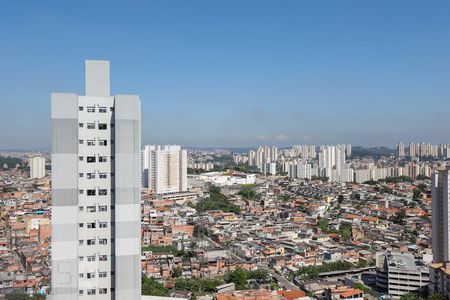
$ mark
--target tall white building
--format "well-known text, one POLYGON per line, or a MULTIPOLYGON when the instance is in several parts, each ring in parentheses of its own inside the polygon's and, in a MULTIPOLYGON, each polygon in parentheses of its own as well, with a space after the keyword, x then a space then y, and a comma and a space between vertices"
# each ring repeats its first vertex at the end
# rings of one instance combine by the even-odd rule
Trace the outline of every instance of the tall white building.
POLYGON ((141 289, 140 242, 140 98, 135 95, 110 95, 110 65, 108 61, 85 61, 85 95, 54 93, 52 99, 52 270, 52 300, 70 300, 81 299, 102 300, 120 299, 135 300, 140 299, 141 289))
POLYGON ((437 263, 450 262, 450 236, 449 232, 450 224, 450 205, 449 201, 450 171, 450 166, 447 169, 437 172, 432 175, 432 237, 433 261, 437 263))
POLYGON ((397 146, 397 155, 400 159, 401 158, 405 157, 405 148, 403 142, 400 142, 397 146))
POLYGON ((42 157, 34 157, 29 160, 30 171, 30 178, 33 179, 39 179, 45 177, 45 159, 42 157))
POLYGON ((143 169, 142 172, 144 187, 149 188, 157 194, 163 194, 187 191, 187 151, 176 145, 166 145, 162 146, 156 145, 147 145, 142 152, 143 169))

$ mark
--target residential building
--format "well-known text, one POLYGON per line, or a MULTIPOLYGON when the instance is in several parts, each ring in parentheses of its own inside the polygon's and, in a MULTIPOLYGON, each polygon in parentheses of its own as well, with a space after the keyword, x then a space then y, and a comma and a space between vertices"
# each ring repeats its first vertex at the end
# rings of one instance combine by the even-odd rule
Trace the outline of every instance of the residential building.
POLYGON ((33 179, 40 179, 44 177, 45 177, 45 159, 42 157, 34 157, 29 160, 30 171, 30 178, 33 179))
POLYGON ((450 238, 449 234, 450 222, 449 187, 450 173, 450 167, 445 168, 447 169, 436 172, 432 175, 432 182, 431 186, 432 192, 432 239, 433 259, 434 263, 445 263, 450 261, 450 238))
POLYGON ((53 300, 96 299, 122 299, 135 300, 140 299, 141 286, 140 243, 140 148, 140 98, 135 95, 110 95, 110 63, 106 61, 85 61, 85 95, 56 93, 52 94, 52 245, 52 276, 51 291, 53 300))
POLYGON ((144 163, 143 168, 144 187, 149 188, 157 194, 175 193, 187 191, 187 151, 176 145, 147 145, 142 152, 143 160, 144 163))
POLYGON ((416 259, 412 253, 401 253, 393 252, 391 253, 377 253, 376 260, 376 284, 379 289, 385 291, 389 295, 395 299, 398 299, 402 296, 408 293, 420 293, 427 289, 429 281, 429 272, 428 268, 423 261, 416 259))
POLYGON ((405 155, 405 150, 403 142, 400 142, 397 146, 397 155, 399 158, 403 158, 405 155))

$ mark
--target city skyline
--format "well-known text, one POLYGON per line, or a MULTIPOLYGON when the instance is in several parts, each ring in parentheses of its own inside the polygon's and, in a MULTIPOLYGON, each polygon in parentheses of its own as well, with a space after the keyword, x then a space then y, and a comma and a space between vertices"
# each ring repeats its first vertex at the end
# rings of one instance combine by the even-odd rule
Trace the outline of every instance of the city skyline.
POLYGON ((287 1, 282 5, 256 1, 219 3, 198 2, 177 2, 177 8, 161 1, 131 6, 97 2, 87 8, 83 5, 36 3, 9 3, 3 6, 0 15, 0 35, 4 43, 0 54, 0 101, 8 112, 1 119, 0 126, 10 129, 0 132, 0 149, 50 149, 50 123, 45 121, 50 114, 46 98, 55 86, 78 93, 82 93, 82 62, 86 59, 99 58, 111 60, 118 71, 112 78, 113 87, 120 91, 135 91, 142 96, 142 108, 145 121, 142 125, 142 143, 147 144, 178 144, 183 146, 240 147, 254 147, 260 145, 325 144, 350 143, 354 145, 394 147, 400 141, 446 142, 445 117, 449 112, 449 23, 446 13, 450 4, 445 2, 423 3, 406 1, 366 3, 351 1, 344 3, 315 4, 287 1))

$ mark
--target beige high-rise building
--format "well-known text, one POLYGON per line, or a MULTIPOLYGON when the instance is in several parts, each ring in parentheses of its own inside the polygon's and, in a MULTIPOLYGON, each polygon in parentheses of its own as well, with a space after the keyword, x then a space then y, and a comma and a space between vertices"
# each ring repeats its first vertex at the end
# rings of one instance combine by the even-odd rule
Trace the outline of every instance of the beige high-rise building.
POLYGON ((157 194, 163 194, 187 191, 187 151, 176 145, 165 145, 161 146, 157 145, 146 145, 142 153, 143 168, 142 173, 144 187, 149 188, 157 194))
POLYGON ((405 155, 405 150, 403 142, 400 142, 397 146, 397 155, 399 158, 403 158, 405 155))
POLYGON ((45 159, 42 157, 34 157, 29 160, 30 171, 30 178, 33 179, 39 179, 45 177, 45 159))

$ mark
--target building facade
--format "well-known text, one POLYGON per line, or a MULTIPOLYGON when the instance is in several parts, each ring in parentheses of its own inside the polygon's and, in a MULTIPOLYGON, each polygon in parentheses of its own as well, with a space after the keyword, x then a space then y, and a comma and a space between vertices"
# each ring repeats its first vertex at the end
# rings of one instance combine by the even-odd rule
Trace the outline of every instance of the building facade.
POLYGON ((378 289, 384 291, 389 295, 395 299, 398 299, 402 296, 408 293, 421 293, 427 289, 429 281, 429 273, 428 268, 423 261, 415 259, 414 255, 409 253, 394 253, 377 253, 376 258, 376 284, 378 289))
POLYGON ((156 145, 147 145, 142 152, 143 169, 142 169, 143 187, 148 188, 155 192, 157 194, 175 193, 187 191, 187 151, 176 145, 166 145, 162 146, 156 145))
POLYGON ((42 157, 34 157, 29 160, 30 171, 30 178, 33 179, 40 179, 44 177, 45 177, 45 159, 42 157))
POLYGON ((442 293, 448 300, 450 297, 450 251, 449 234, 450 218, 449 191, 450 167, 448 167, 444 170, 440 170, 432 175, 432 241, 433 263, 430 267, 430 277, 429 294, 442 293))
POLYGON ((130 95, 110 96, 109 61, 85 61, 85 95, 56 93, 52 94, 52 282, 52 300, 91 299, 122 299, 135 300, 140 299, 141 284, 140 256, 140 96, 130 95))

